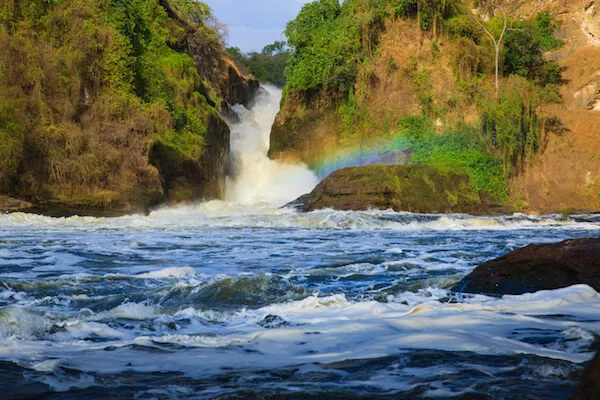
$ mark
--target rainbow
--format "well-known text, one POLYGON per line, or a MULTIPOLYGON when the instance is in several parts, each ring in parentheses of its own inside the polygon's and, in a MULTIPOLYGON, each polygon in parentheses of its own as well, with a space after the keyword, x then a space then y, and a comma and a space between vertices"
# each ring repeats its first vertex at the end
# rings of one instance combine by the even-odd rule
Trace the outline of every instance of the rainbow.
POLYGON ((337 151, 324 159, 316 165, 315 171, 319 178, 323 178, 337 170, 348 167, 355 167, 373 165, 390 165, 407 164, 410 158, 410 154, 406 147, 402 146, 399 141, 389 141, 383 142, 379 141, 368 146, 362 145, 347 148, 337 151))

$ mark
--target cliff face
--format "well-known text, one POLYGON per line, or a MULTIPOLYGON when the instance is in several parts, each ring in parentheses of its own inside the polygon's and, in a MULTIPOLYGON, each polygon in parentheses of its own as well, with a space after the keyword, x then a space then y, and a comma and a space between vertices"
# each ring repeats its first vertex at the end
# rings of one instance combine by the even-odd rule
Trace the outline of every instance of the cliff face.
MULTIPOLYGON (((452 39, 442 33, 436 40, 431 32, 422 32, 413 19, 388 18, 378 40, 377 51, 360 66, 352 100, 364 115, 348 114, 346 104, 324 91, 308 95, 302 92, 289 91, 273 128, 271 139, 271 157, 299 160, 315 167, 322 160, 356 147, 388 138, 403 118, 435 111, 433 118, 440 134, 446 127, 459 127, 469 124, 479 127, 482 118, 474 101, 466 101, 483 82, 476 76, 483 71, 492 79, 491 56, 467 41, 452 39)), ((543 55, 545 59, 559 62, 565 82, 560 89, 564 104, 539 107, 537 111, 542 118, 556 116, 561 123, 541 132, 539 153, 527 160, 519 174, 509 182, 509 202, 519 210, 533 212, 600 211, 600 111, 600 5, 597 1, 583 0, 568 1, 556 0, 520 1, 502 1, 503 10, 514 18, 533 18, 538 12, 547 11, 562 24, 555 36, 565 41, 564 45, 543 55)), ((475 12, 487 17, 498 15, 497 2, 481 2, 475 12)))
POLYGON ((151 206, 164 201, 170 202, 222 196, 229 158, 229 130, 221 115, 227 115, 231 103, 247 103, 258 86, 256 81, 241 74, 224 52, 217 34, 205 25, 188 23, 166 0, 88 2, 77 0, 50 2, 39 0, 9 0, 0 15, 0 194, 31 202, 34 210, 54 214, 114 214, 147 210, 151 206))
POLYGON ((549 139, 546 149, 522 175, 514 179, 511 186, 513 196, 527 205, 529 209, 542 212, 563 211, 600 211, 600 7, 600 2, 587 0, 559 1, 540 0, 535 2, 517 1, 512 4, 516 13, 525 16, 532 15, 539 10, 547 10, 563 22, 557 36, 566 41, 564 46, 545 55, 549 58, 558 61, 563 69, 563 76, 566 81, 561 90, 565 105, 550 107, 547 112, 559 117, 565 127, 560 135, 552 135, 549 139))

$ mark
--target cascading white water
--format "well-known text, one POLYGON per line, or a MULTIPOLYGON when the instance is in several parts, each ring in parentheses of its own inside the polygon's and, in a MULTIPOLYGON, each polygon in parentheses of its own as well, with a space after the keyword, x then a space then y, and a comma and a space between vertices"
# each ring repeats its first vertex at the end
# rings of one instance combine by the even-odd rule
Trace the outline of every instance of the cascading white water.
POLYGON ((239 105, 233 107, 240 118, 240 122, 230 123, 231 135, 231 144, 233 168, 232 178, 228 179, 226 196, 228 201, 243 204, 267 203, 276 206, 281 206, 312 190, 319 181, 318 177, 304 165, 289 164, 269 159, 267 155, 269 149, 270 133, 272 125, 278 112, 282 95, 281 90, 272 85, 264 85, 249 109, 239 105))

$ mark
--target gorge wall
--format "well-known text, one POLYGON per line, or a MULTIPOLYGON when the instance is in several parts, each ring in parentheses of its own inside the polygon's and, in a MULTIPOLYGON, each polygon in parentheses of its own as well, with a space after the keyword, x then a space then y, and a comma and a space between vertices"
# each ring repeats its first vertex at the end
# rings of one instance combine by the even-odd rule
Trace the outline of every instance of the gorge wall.
MULTIPOLYGON (((493 54, 481 43, 459 38, 447 29, 423 31, 414 19, 395 16, 388 13, 381 22, 378 35, 358 66, 356 76, 349 100, 323 88, 309 91, 286 88, 285 99, 272 131, 270 156, 279 159, 300 160, 317 169, 321 161, 358 148, 376 146, 383 141, 393 140, 398 126, 414 116, 426 115, 439 135, 482 125, 482 103, 494 97, 480 88, 493 85, 493 54)), ((486 20, 505 11, 512 18, 534 18, 538 12, 548 11, 550 16, 561 22, 556 34, 565 44, 543 54, 544 59, 558 63, 562 72, 560 91, 563 101, 535 108, 540 119, 552 119, 556 124, 546 124, 539 136, 539 148, 535 155, 525 157, 516 173, 511 174, 506 184, 506 201, 516 209, 528 212, 588 212, 600 210, 600 58, 600 4, 596 1, 583 0, 569 1, 556 0, 522 1, 512 0, 503 2, 481 1, 471 10, 486 20)), ((369 11, 359 7, 355 11, 357 21, 364 21, 369 11)), ((506 75, 502 80, 516 87, 522 83, 506 75)), ((473 29, 474 22, 467 19, 466 29, 473 29)), ((363 24, 360 31, 363 38, 365 29, 363 24)))
POLYGON ((229 158, 229 129, 223 119, 230 111, 230 104, 249 102, 258 87, 258 82, 243 73, 224 52, 222 42, 215 31, 202 20, 194 20, 182 14, 166 0, 89 2, 77 0, 50 2, 39 0, 8 0, 0 13, 0 180, 0 194, 30 202, 36 211, 52 214, 115 214, 144 211, 157 203, 223 197, 229 158))

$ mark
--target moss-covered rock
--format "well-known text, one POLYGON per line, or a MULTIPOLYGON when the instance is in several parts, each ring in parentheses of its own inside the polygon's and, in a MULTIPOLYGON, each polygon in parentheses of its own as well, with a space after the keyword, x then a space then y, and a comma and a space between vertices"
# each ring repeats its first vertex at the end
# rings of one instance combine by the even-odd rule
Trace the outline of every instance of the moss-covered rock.
POLYGON ((509 212, 508 208, 487 194, 473 190, 469 176, 461 172, 442 172, 433 167, 420 165, 395 165, 393 166, 372 166, 342 169, 331 174, 316 187, 310 194, 299 199, 296 205, 304 211, 328 208, 343 210, 390 209, 418 213, 465 213, 476 215, 500 214, 509 212))

